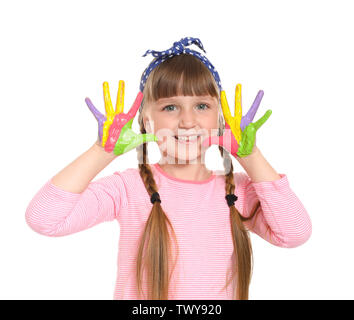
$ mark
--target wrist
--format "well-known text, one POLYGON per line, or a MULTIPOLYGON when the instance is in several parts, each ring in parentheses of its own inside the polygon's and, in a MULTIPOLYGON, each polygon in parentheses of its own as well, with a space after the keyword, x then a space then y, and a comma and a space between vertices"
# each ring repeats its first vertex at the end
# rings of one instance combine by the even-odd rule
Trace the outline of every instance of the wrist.
POLYGON ((102 146, 100 141, 98 140, 93 144, 92 149, 103 159, 105 159, 110 162, 110 161, 114 160, 117 156, 112 152, 106 152, 104 147, 102 146))

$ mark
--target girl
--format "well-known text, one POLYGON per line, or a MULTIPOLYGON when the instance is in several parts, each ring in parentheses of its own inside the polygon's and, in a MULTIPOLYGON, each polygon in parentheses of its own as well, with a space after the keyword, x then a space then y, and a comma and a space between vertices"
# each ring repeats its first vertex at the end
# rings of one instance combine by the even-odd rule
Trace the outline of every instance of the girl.
POLYGON ((120 227, 118 270, 113 299, 248 299, 253 262, 249 230, 276 246, 291 248, 303 244, 310 237, 312 228, 310 219, 304 207, 292 190, 285 174, 278 174, 265 159, 255 144, 255 133, 270 115, 270 110, 257 122, 251 123, 264 92, 260 91, 250 111, 243 118, 241 108, 241 85, 236 86, 235 118, 231 116, 217 71, 204 55, 186 47, 193 43, 204 50, 199 39, 188 37, 174 43, 172 48, 162 52, 147 50, 156 57, 145 70, 141 78, 140 91, 131 109, 127 114, 123 113, 124 82, 120 81, 116 109, 114 113, 109 94, 108 84, 104 82, 104 93, 106 116, 102 116, 87 97, 86 102, 98 121, 98 140, 91 148, 48 181, 33 198, 26 211, 26 221, 33 230, 46 236, 62 236, 85 230, 105 221, 118 220, 120 227), (92 181, 97 174, 116 158, 134 148, 138 151, 138 169, 132 168, 92 181), (218 144, 225 168, 224 173, 208 170, 203 161, 206 148, 213 144, 218 144), (146 145, 149 141, 156 141, 161 152, 160 162, 149 165, 146 145), (139 107, 140 136, 133 132, 130 126, 139 107), (230 153, 248 173, 234 173, 230 153))

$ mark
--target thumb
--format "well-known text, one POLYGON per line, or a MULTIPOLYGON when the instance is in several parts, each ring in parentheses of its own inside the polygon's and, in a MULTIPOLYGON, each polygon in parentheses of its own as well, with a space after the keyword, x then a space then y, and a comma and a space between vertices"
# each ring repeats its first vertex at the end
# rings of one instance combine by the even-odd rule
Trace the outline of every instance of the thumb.
POLYGON ((140 134, 138 137, 138 141, 142 140, 141 141, 141 143, 148 142, 157 142, 158 140, 158 138, 153 134, 148 133, 146 134, 140 134))
POLYGON ((157 137, 152 134, 140 134, 138 135, 137 135, 126 145, 121 144, 117 143, 114 150, 114 153, 117 155, 121 154, 126 153, 131 150, 146 142, 158 141, 157 137))
POLYGON ((256 131, 266 122, 272 113, 272 110, 267 110, 263 116, 258 120, 254 123, 254 124, 256 131))
POLYGON ((140 134, 136 136, 132 142, 129 147, 129 150, 133 148, 135 148, 144 143, 149 142, 157 142, 158 140, 158 138, 154 135, 149 133, 147 134, 140 134))

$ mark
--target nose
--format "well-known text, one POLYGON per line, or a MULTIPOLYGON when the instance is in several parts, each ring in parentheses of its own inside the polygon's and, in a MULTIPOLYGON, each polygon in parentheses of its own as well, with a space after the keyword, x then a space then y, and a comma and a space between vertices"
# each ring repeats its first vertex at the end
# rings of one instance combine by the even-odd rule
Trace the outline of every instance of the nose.
POLYGON ((193 110, 191 110, 185 109, 181 112, 179 121, 180 127, 188 129, 189 128, 194 128, 196 125, 197 120, 196 116, 197 116, 193 110))

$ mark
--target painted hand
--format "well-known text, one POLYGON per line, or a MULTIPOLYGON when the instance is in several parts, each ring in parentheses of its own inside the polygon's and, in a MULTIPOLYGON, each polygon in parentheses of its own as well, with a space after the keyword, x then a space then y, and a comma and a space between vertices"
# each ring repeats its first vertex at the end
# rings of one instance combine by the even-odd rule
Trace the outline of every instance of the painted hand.
POLYGON ((272 112, 271 110, 267 110, 265 114, 258 120, 254 123, 252 123, 254 117, 257 111, 264 94, 262 90, 259 91, 250 109, 244 117, 242 117, 242 108, 241 85, 237 83, 235 95, 235 114, 234 118, 231 114, 226 97, 225 91, 221 91, 221 104, 223 113, 225 120, 225 131, 223 136, 212 136, 203 141, 203 146, 207 147, 213 144, 220 145, 231 153, 235 158, 247 156, 251 154, 256 140, 256 132, 265 122, 268 119, 272 112))
POLYGON ((120 80, 115 111, 114 111, 111 100, 109 90, 109 86, 107 82, 103 82, 104 97, 106 113, 106 117, 101 114, 93 105, 91 101, 87 98, 85 100, 90 109, 97 119, 99 126, 99 134, 102 147, 104 147, 106 152, 114 152, 115 155, 119 155, 127 152, 143 143, 150 141, 157 141, 157 137, 152 134, 136 134, 131 128, 134 118, 143 98, 142 92, 139 92, 131 108, 128 113, 124 114, 124 88, 125 86, 124 81, 120 80))

